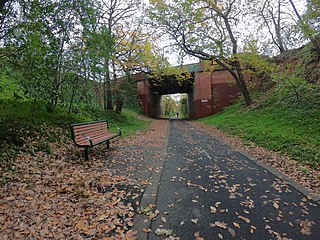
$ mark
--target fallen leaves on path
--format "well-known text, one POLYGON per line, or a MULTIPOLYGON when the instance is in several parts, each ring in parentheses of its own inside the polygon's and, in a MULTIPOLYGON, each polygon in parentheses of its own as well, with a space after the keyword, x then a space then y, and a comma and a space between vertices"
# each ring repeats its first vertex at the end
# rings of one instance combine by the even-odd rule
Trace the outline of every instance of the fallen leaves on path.
POLYGON ((252 143, 249 144, 240 138, 236 136, 232 136, 227 134, 215 127, 199 123, 200 122, 190 122, 191 125, 195 127, 199 130, 206 133, 216 137, 233 146, 238 150, 248 153, 252 156, 257 160, 275 168, 282 173, 295 181, 299 182, 300 184, 309 189, 311 193, 315 194, 320 195, 320 182, 317 176, 320 176, 320 172, 291 159, 285 156, 281 156, 275 152, 270 151, 262 147, 260 147, 252 143), (301 171, 301 169, 308 169, 308 171, 301 171))

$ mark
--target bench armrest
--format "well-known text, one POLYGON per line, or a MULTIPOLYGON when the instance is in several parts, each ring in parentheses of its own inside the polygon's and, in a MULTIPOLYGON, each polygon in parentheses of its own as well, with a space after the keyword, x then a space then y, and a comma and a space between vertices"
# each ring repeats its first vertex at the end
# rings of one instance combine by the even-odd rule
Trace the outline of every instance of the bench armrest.
POLYGON ((91 138, 85 134, 82 135, 89 141, 91 146, 93 146, 93 142, 91 138))

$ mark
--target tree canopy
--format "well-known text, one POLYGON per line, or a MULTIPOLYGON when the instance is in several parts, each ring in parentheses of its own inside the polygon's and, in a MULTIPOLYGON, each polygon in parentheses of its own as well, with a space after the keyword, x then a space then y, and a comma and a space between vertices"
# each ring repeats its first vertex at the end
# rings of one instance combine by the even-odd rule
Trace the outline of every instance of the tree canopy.
POLYGON ((245 77, 246 73, 273 71, 273 67, 267 68, 261 56, 283 54, 289 50, 300 46, 309 41, 319 54, 319 26, 320 6, 318 0, 303 2, 279 0, 152 0, 148 1, 132 0, 110 0, 98 1, 78 0, 40 1, 4 0, 0 3, 0 26, 1 66, 3 74, 14 73, 14 78, 21 87, 25 96, 36 99, 44 99, 48 101, 48 109, 53 112, 59 105, 68 106, 70 112, 78 106, 83 105, 103 108, 120 112, 124 103, 134 92, 132 74, 143 71, 159 76, 172 68, 164 56, 164 46, 172 46, 184 53, 202 60, 208 60, 230 72, 240 88, 246 105, 250 105, 252 101, 245 77))

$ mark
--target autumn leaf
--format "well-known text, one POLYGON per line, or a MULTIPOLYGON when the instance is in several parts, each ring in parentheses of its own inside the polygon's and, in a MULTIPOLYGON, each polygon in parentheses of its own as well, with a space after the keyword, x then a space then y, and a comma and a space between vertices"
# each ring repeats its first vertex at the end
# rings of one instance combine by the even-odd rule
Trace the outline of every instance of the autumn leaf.
POLYGON ((81 220, 77 222, 76 227, 77 228, 80 230, 87 232, 89 230, 89 226, 81 220))
POLYGON ((191 222, 195 224, 198 224, 198 220, 200 219, 196 218, 195 219, 191 219, 191 222))
POLYGON ((203 240, 205 239, 200 236, 200 232, 196 232, 195 231, 194 236, 196 239, 197 240, 203 240))
POLYGON ((237 217, 243 220, 247 223, 250 223, 250 219, 247 218, 242 216, 239 216, 237 217))
POLYGON ((108 216, 105 214, 104 214, 100 215, 100 217, 98 219, 98 221, 101 221, 107 218, 108 216))
POLYGON ((240 224, 237 222, 233 222, 233 224, 236 228, 240 228, 240 224))
POLYGON ((256 229, 256 227, 251 225, 250 228, 250 233, 253 234, 256 229))
POLYGON ((172 230, 171 229, 167 230, 168 229, 162 229, 158 228, 157 230, 156 228, 155 234, 158 236, 170 236, 172 234, 172 230))
POLYGON ((227 228, 227 224, 223 222, 216 221, 215 224, 217 227, 225 229, 227 228))
POLYGON ((210 206, 210 209, 211 213, 215 214, 217 212, 217 208, 216 207, 210 206))

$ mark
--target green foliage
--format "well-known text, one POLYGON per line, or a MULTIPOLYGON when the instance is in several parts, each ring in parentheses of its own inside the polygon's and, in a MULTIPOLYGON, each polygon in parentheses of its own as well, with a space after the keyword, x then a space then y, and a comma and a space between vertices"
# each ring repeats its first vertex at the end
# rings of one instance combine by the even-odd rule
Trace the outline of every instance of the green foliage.
POLYGON ((11 77, 7 74, 6 70, 5 70, 0 73, 0 98, 10 98, 14 97, 14 93, 19 94, 17 93, 21 94, 21 87, 11 79, 11 77))
MULTIPOLYGON (((319 26, 320 18, 320 2, 317 0, 311 0, 313 1, 308 1, 307 7, 307 11, 304 15, 303 17, 303 21, 300 24, 302 29, 306 35, 307 36, 313 38, 318 38, 320 33, 320 24, 319 26)), ((318 42, 319 44, 319 39, 318 42)))
POLYGON ((257 43, 256 41, 248 41, 250 42, 246 42, 246 46, 244 48, 244 52, 235 55, 240 61, 241 64, 245 70, 245 72, 249 73, 251 75, 257 75, 263 73, 269 73, 273 72, 277 70, 277 66, 273 63, 271 61, 268 57, 262 55, 258 52, 257 43))
POLYGON ((163 95, 162 98, 162 107, 163 115, 167 117, 171 117, 175 116, 177 111, 176 110, 176 103, 173 98, 169 95, 163 95))
POLYGON ((188 100, 187 95, 182 95, 181 99, 180 100, 180 111, 182 119, 184 117, 188 117, 188 100))
POLYGON ((313 45, 309 43, 308 42, 297 54, 298 62, 294 67, 294 75, 306 79, 308 82, 313 83, 317 83, 319 80, 320 75, 319 62, 319 57, 317 51, 315 51, 313 45))
POLYGON ((279 75, 273 77, 277 83, 273 98, 276 98, 278 103, 280 103, 301 109, 317 109, 320 99, 320 86, 310 83, 304 79, 300 77, 293 75, 279 75))

